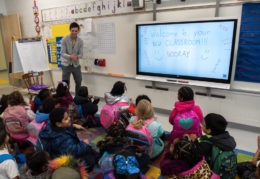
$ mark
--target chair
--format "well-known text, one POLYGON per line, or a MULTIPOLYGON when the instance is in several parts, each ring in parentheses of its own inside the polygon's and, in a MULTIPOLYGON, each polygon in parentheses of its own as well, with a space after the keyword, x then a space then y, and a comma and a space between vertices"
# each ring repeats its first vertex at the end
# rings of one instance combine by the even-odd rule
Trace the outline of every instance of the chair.
POLYGON ((28 94, 30 97, 30 101, 31 101, 33 96, 38 94, 38 93, 41 89, 48 88, 48 86, 44 85, 43 82, 43 73, 42 71, 40 72, 31 72, 27 73, 22 76, 23 79, 27 89, 28 89, 28 94))

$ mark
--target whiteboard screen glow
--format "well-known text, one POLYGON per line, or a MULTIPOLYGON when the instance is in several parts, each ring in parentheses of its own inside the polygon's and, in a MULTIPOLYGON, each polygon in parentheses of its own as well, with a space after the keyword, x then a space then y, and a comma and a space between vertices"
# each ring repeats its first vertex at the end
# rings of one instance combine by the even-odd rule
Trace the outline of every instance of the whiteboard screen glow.
POLYGON ((137 40, 137 74, 142 75, 157 76, 178 78, 217 82, 224 83, 230 83, 232 67, 234 46, 236 27, 237 20, 233 19, 227 19, 223 20, 199 21, 182 22, 141 24, 136 24, 137 40))

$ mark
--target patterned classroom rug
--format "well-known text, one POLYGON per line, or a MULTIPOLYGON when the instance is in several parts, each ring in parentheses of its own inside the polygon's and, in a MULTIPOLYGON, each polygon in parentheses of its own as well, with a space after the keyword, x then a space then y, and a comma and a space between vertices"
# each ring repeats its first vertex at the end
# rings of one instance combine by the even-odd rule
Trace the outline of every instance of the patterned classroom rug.
MULTIPOLYGON (((94 149, 98 141, 102 140, 105 136, 106 134, 104 129, 102 128, 92 128, 85 131, 80 131, 77 133, 80 139, 88 139, 94 149)), ((152 176, 156 179, 158 178, 159 179, 161 178, 160 173, 160 163, 163 158, 164 158, 164 154, 167 152, 163 152, 161 156, 159 156, 156 160, 152 161, 151 162, 149 167, 150 167, 146 174, 146 175, 148 179, 151 175, 152 176)), ((237 156, 237 160, 239 164, 239 162, 252 161, 252 160, 254 153, 249 152, 237 149, 235 149, 235 152, 237 156)), ((99 168, 95 168, 90 174, 89 178, 94 179, 101 179, 102 177, 102 173, 100 169, 99 168)))

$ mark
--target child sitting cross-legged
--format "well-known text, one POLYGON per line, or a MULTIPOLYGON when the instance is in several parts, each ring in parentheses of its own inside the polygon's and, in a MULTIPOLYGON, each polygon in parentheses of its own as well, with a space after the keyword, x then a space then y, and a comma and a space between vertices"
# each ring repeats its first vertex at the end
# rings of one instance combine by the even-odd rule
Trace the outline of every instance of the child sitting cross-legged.
POLYGON ((78 90, 77 94, 74 99, 73 101, 76 105, 81 107, 82 109, 82 116, 83 116, 85 120, 84 121, 83 126, 92 127, 94 127, 101 126, 100 122, 100 118, 98 114, 96 114, 98 110, 98 105, 99 99, 89 98, 88 89, 86 86, 81 86, 78 90))
POLYGON ((161 163, 160 162, 161 173, 164 178, 175 179, 184 179, 188 178, 205 179, 219 179, 219 176, 218 176, 211 171, 209 166, 203 156, 199 146, 195 143, 190 140, 186 136, 184 137, 175 139, 170 148, 170 152, 166 153, 165 157, 161 163))
POLYGON ((158 121, 154 119, 154 112, 153 108, 151 104, 148 100, 144 99, 138 103, 138 104, 135 111, 136 115, 131 118, 129 122, 130 122, 126 129, 127 131, 131 131, 140 133, 140 132, 144 134, 148 139, 151 146, 148 152, 150 156, 151 159, 153 159, 160 155, 163 152, 164 148, 164 143, 160 137, 163 135, 164 131, 161 125, 158 121))
POLYGON ((87 165, 91 165, 96 161, 91 160, 94 156, 96 154, 91 147, 86 139, 82 141, 79 139, 74 129, 73 128, 86 130, 83 127, 76 124, 72 124, 71 120, 67 112, 63 109, 59 108, 55 108, 50 114, 50 123, 46 125, 46 127, 40 132, 39 136, 39 140, 43 146, 43 150, 47 151, 52 159, 58 157, 63 154, 68 154, 72 155, 77 158, 84 158, 87 165))
POLYGON ((178 91, 178 100, 180 101, 175 102, 175 107, 172 111, 169 118, 169 122, 173 125, 173 129, 170 135, 170 137, 168 147, 176 138, 180 138, 186 134, 192 134, 197 136, 198 137, 202 135, 201 125, 200 125, 203 121, 203 115, 201 110, 199 106, 195 104, 194 97, 194 93, 193 91, 190 87, 186 86, 182 86, 178 91))
POLYGON ((226 131, 227 123, 226 119, 222 116, 214 113, 210 113, 205 117, 205 121, 202 127, 203 131, 207 135, 202 136, 197 140, 204 155, 206 160, 210 166, 212 170, 222 178, 224 179, 235 178, 236 174, 237 163, 236 156, 233 150, 235 149, 236 143, 233 137, 226 131))

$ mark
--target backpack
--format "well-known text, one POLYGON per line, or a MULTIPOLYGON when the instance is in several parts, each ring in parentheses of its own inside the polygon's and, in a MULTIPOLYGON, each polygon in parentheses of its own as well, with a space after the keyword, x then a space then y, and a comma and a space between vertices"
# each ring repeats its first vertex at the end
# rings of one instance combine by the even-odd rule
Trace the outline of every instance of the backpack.
POLYGON ((27 141, 31 142, 35 147, 36 143, 36 142, 40 132, 46 125, 46 121, 44 121, 41 123, 37 123, 36 120, 31 121, 27 126, 27 129, 29 136, 27 139, 27 141))
POLYGON ((202 134, 199 118, 195 111, 194 112, 193 108, 191 109, 179 112, 177 114, 174 119, 173 124, 173 132, 175 136, 174 138, 182 137, 185 134, 196 134, 197 136, 201 136, 202 134))
POLYGON ((118 102, 111 105, 109 104, 105 104, 105 105, 102 109, 100 115, 100 121, 103 126, 105 129, 109 128, 112 124, 117 123, 118 123, 119 113, 119 107, 124 106, 128 106, 128 103, 122 102, 118 102))
MULTIPOLYGON (((153 138, 148 128, 147 127, 150 123, 154 122, 154 119, 150 119, 145 121, 145 125, 144 125, 139 128, 138 129, 133 127, 133 124, 129 124, 126 129, 127 135, 127 137, 137 142, 137 145, 140 145, 142 147, 144 144, 145 146, 144 150, 150 155, 152 154, 153 142, 153 138)), ((137 117, 135 117, 134 119, 136 122, 137 118, 137 117)))
POLYGON ((1 155, 0 156, 0 163, 4 162, 6 160, 11 159, 15 161, 15 158, 10 154, 3 154, 1 155))
POLYGON ((26 109, 23 106, 19 105, 17 106, 11 106, 7 108, 6 109, 4 112, 4 121, 6 130, 9 135, 10 133, 10 137, 18 141, 25 141, 28 136, 27 129, 27 125, 29 121, 29 120, 26 109))
POLYGON ((72 104, 69 104, 68 111, 68 113, 73 123, 78 123, 83 116, 82 107, 81 105, 77 105, 73 102, 72 104))
POLYGON ((234 151, 223 151, 221 150, 209 140, 202 140, 200 141, 208 143, 212 145, 212 152, 210 164, 210 167, 213 172, 220 176, 221 179, 231 179, 236 177, 237 171, 237 158, 234 151))

